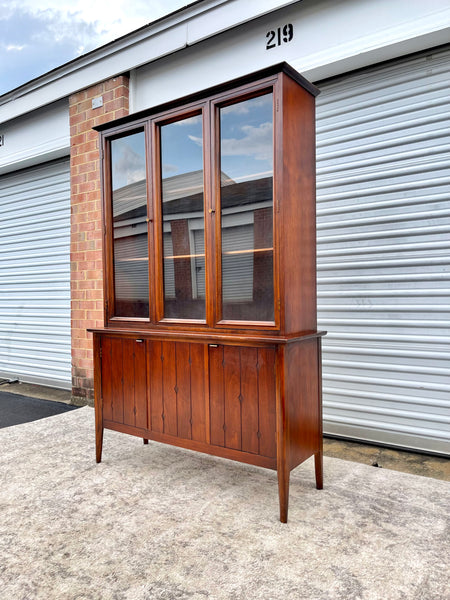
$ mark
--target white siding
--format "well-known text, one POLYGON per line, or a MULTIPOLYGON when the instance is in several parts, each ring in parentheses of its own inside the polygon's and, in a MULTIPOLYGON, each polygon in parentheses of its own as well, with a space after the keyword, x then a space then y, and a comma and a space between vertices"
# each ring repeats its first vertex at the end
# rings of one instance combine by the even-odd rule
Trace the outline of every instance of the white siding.
POLYGON ((67 388, 71 387, 70 313, 70 192, 68 160, 62 160, 0 177, 0 376, 67 388))
POLYGON ((322 84, 317 108, 318 158, 318 280, 319 327, 328 331, 323 352, 324 432, 441 453, 450 453, 450 121, 450 49, 446 47, 345 76, 322 84))

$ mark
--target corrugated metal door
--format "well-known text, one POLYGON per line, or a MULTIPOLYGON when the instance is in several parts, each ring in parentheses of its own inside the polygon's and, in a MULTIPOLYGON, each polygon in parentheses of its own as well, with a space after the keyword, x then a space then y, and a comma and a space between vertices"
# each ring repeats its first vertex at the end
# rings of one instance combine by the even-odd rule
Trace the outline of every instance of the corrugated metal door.
POLYGON ((70 185, 68 160, 54 162, 0 177, 0 377, 16 377, 23 381, 71 388, 70 299, 70 185))
POLYGON ((320 328, 328 330, 323 352, 324 428, 327 433, 439 453, 450 453, 450 357, 450 48, 446 46, 319 84, 322 92, 318 99, 318 295, 320 328))

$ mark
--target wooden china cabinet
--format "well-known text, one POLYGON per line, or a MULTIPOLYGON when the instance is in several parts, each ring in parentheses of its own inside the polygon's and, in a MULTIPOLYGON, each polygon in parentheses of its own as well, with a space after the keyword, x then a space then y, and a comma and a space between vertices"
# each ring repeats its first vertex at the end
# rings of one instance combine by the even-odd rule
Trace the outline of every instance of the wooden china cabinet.
POLYGON ((103 433, 105 428, 194 450, 277 470, 281 521, 287 522, 290 471, 309 457, 315 456, 316 487, 322 489, 321 335, 316 326, 315 135, 315 100, 318 90, 288 65, 283 63, 191 96, 99 126, 103 171, 105 326, 94 331, 96 434, 97 463, 101 460, 103 433))

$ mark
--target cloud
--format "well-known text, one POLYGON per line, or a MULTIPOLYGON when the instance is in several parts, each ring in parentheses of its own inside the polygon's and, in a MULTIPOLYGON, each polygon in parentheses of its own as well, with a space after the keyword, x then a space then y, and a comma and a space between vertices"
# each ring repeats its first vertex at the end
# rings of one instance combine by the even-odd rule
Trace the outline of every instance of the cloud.
POLYGON ((188 135, 188 138, 198 146, 201 147, 203 146, 203 140, 201 137, 191 136, 193 135, 188 135))
POLYGON ((179 167, 175 165, 167 163, 163 163, 162 168, 163 178, 165 178, 172 174, 175 174, 179 169, 179 167))
POLYGON ((89 46, 98 40, 94 25, 78 20, 73 14, 71 20, 60 11, 50 9, 33 13, 25 8, 18 8, 14 11, 3 11, 4 4, 0 4, 1 21, 3 30, 0 51, 0 94, 12 89, 72 59, 77 55, 80 45, 89 46), (14 61, 5 57, 14 53, 14 61))
POLYGON ((184 0, 137 0, 130 2, 126 0, 40 0, 0 0, 0 25, 2 33, 0 41, 0 95, 5 93, 79 56, 138 28, 186 4, 184 0), (14 52, 14 61, 10 58, 14 52))
POLYGON ((221 148, 221 152, 222 156, 250 156, 258 160, 272 161, 273 147, 273 128, 272 123, 266 122, 256 127, 248 125, 242 126, 241 130, 245 136, 241 138, 226 138, 222 139, 221 148))
POLYGON ((26 46, 27 45, 20 45, 10 44, 5 47, 5 48, 7 52, 15 51, 19 51, 23 50, 26 46))
POLYGON ((178 120, 180 121, 176 121, 171 125, 182 126, 193 125, 197 125, 202 123, 202 117, 201 115, 197 115, 189 118, 178 120))
POLYGON ((113 188, 116 189, 142 180, 146 178, 145 161, 144 157, 136 152, 125 142, 116 148, 116 152, 114 156, 113 165, 113 188))
POLYGON ((272 106, 272 94, 265 94, 263 95, 246 101, 242 101, 228 106, 223 107, 221 110, 222 114, 229 115, 231 114, 236 116, 239 115, 245 115, 257 108, 272 106))

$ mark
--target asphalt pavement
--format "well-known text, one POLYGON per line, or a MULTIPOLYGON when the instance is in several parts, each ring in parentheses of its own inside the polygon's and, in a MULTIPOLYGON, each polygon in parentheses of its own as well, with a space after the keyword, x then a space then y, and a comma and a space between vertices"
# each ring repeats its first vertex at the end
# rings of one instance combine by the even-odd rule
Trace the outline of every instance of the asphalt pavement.
POLYGON ((59 402, 26 396, 20 394, 1 391, 0 387, 0 428, 3 428, 37 420, 77 409, 79 407, 59 402))

